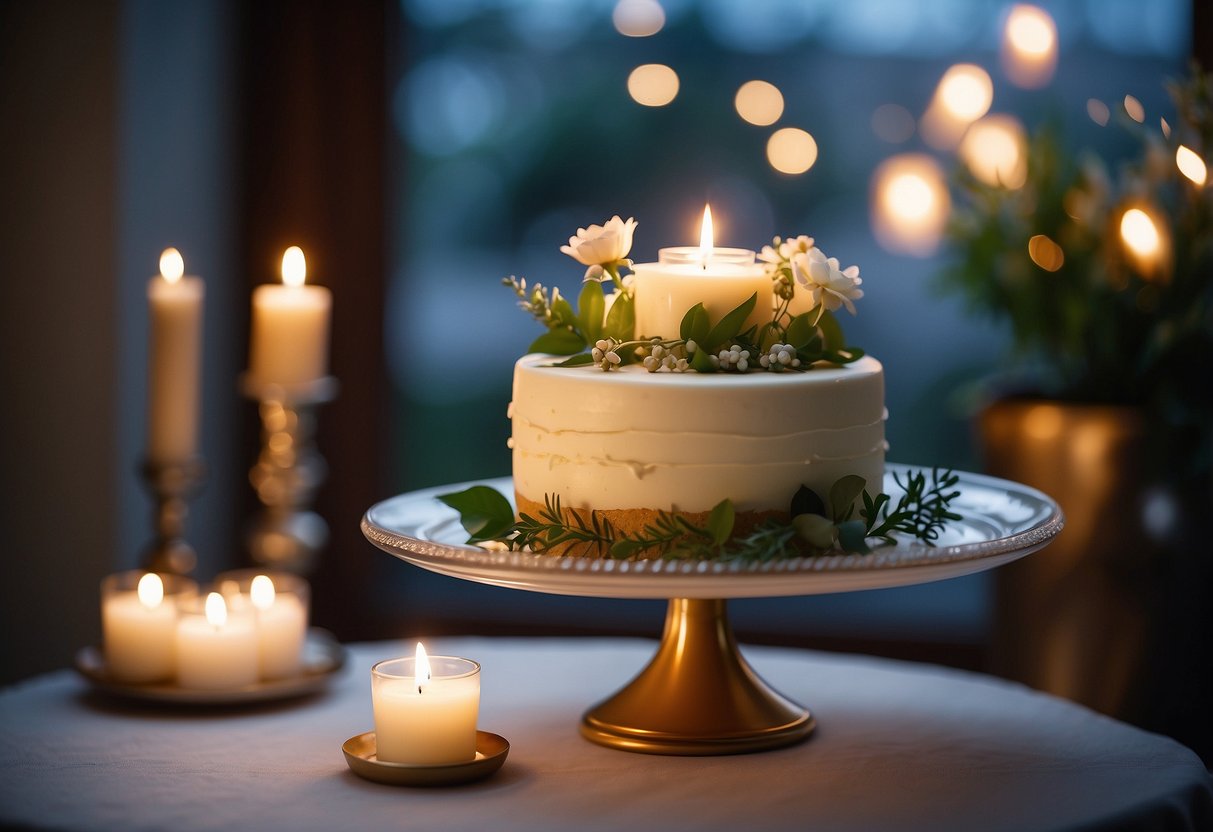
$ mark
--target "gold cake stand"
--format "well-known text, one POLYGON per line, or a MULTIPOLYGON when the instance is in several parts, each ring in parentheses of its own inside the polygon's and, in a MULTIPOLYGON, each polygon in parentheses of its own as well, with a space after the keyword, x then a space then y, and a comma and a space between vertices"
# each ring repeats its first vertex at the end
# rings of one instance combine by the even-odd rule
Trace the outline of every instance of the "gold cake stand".
MULTIPOLYGON (((635 752, 682 755, 717 755, 754 752, 789 745, 805 739, 816 726, 811 712, 770 688, 742 657, 728 620, 725 599, 816 594, 902 586, 970 574, 999 566, 1042 548, 1063 528, 1063 515, 1054 501, 1040 492, 1017 483, 961 472, 954 508, 965 519, 950 525, 934 548, 910 541, 884 547, 865 555, 843 555, 752 564, 675 561, 619 561, 488 550, 468 545, 456 513, 438 500, 436 495, 466 488, 471 482, 407 493, 372 506, 362 520, 363 534, 376 546, 412 564, 445 575, 487 584, 554 594, 601 597, 670 599, 663 636, 655 657, 627 686, 585 713, 580 729, 594 743, 635 752)), ((882 490, 896 498, 899 491, 893 476, 921 469, 889 464, 882 490)), ((484 481, 508 496, 514 493, 510 479, 484 481)))

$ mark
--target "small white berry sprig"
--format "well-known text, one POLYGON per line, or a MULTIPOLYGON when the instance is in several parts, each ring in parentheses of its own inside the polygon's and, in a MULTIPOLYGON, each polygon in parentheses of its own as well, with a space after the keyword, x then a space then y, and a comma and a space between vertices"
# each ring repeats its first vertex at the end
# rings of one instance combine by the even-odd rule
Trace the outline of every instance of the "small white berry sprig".
POLYGON ((800 368, 802 362, 797 356, 795 348, 787 344, 773 343, 767 353, 759 357, 759 365, 765 369, 778 372, 788 368, 795 369, 800 368))
POLYGON ((598 339, 591 351, 594 365, 604 371, 609 371, 620 366, 622 361, 617 349, 621 343, 615 339, 598 339))
POLYGON ((747 372, 749 368, 750 351, 737 344, 732 344, 726 349, 722 349, 714 356, 709 356, 709 360, 716 369, 726 371, 747 372))
POLYGON ((664 345, 659 338, 654 338, 649 342, 653 345, 648 348, 648 354, 644 357, 642 364, 648 372, 655 373, 662 369, 677 372, 686 372, 690 366, 688 361, 685 357, 681 357, 674 353, 673 349, 664 345))

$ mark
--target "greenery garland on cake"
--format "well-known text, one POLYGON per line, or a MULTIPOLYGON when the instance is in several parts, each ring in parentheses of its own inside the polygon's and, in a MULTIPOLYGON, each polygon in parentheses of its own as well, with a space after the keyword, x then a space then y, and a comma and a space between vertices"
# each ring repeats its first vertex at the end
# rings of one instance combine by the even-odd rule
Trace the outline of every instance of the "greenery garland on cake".
POLYGON ((723 500, 713 508, 705 524, 699 526, 676 512, 659 511, 655 521, 630 534, 617 529, 601 512, 590 511, 588 518, 563 510, 559 495, 546 495, 544 507, 537 517, 524 512, 516 517, 508 498, 489 486, 477 485, 463 491, 439 495, 437 499, 460 512, 460 520, 473 544, 497 543, 511 550, 527 549, 540 552, 557 547, 568 547, 566 554, 609 558, 722 559, 758 562, 791 557, 870 552, 870 543, 893 543, 895 533, 933 545, 948 522, 963 519, 948 507, 958 494, 956 473, 935 469, 929 474, 912 472, 893 476, 903 493, 894 504, 889 494, 871 495, 862 476, 848 475, 836 481, 825 499, 807 487, 800 487, 789 503, 790 522, 770 518, 745 535, 733 537, 735 510, 731 500, 723 500), (856 518, 855 503, 861 498, 862 504, 856 518))
POLYGON ((527 352, 570 356, 556 366, 593 365, 606 371, 639 361, 650 372, 666 371, 687 372, 806 371, 819 362, 842 365, 860 359, 865 351, 847 344, 833 311, 843 307, 855 315, 854 301, 863 296, 858 266, 841 269, 837 259, 825 256, 811 237, 775 238, 758 256, 772 282, 776 300, 770 321, 743 329, 757 302, 756 294, 714 322, 700 303, 685 312, 677 337, 636 338, 635 330, 635 289, 632 277, 620 271, 633 265, 628 257, 637 220, 613 217, 604 224, 580 228, 560 250, 587 266, 576 308, 554 287, 550 289, 510 275, 502 281, 519 297, 519 306, 548 329, 531 344, 527 352), (812 308, 796 316, 788 310, 798 291, 807 292, 812 308), (602 289, 607 282, 614 288, 609 295, 602 289))

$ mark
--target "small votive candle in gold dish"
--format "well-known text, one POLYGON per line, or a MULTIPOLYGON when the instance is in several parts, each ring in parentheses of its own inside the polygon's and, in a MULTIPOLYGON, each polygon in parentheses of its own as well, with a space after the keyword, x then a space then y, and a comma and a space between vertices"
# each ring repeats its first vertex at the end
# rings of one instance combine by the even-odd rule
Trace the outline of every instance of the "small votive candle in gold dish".
POLYGON ((106 671, 114 680, 129 683, 145 683, 169 681, 175 673, 178 612, 178 601, 195 598, 198 586, 193 580, 179 576, 132 570, 109 575, 101 582, 101 604, 103 643, 106 671))
POLYGON ((418 765, 443 765, 473 761, 476 755, 477 725, 480 694, 480 664, 469 659, 445 656, 428 657, 419 642, 415 657, 388 660, 377 663, 372 669, 372 690, 377 756, 380 761, 418 765))
POLYGON ((180 687, 201 690, 224 690, 244 687, 257 683, 259 676, 257 635, 252 611, 238 607, 230 608, 221 593, 211 592, 204 597, 181 605, 181 615, 177 630, 177 680, 180 687))
POLYGON ((251 569, 223 573, 216 578, 216 584, 231 606, 253 610, 257 634, 259 677, 266 681, 292 677, 300 674, 308 624, 310 597, 310 587, 303 578, 285 572, 268 572, 251 569))

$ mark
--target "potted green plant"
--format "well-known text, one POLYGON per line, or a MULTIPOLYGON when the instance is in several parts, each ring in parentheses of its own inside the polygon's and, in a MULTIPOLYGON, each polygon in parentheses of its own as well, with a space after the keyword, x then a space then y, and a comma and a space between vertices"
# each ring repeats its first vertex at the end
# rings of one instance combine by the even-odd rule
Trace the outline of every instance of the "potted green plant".
POLYGON ((1110 713, 1166 730, 1150 713, 1167 694, 1149 684, 1162 660, 1180 667, 1195 659, 1185 639, 1197 638, 1207 651, 1210 561, 1192 520, 1209 512, 1213 424, 1213 198, 1204 161, 1213 150, 1213 95, 1210 77, 1195 69, 1188 80, 1171 86, 1175 115, 1150 126, 1124 110, 1116 118, 1139 145, 1136 156, 1112 169, 1094 153, 1068 153, 1056 128, 1039 129, 1026 142, 1026 174, 1020 187, 983 183, 962 168, 956 175, 957 198, 948 233, 952 259, 940 278, 944 289, 964 297, 971 310, 1008 325, 1014 345, 1013 372, 1018 394, 998 396, 977 417, 978 434, 989 472, 1037 486, 1059 500, 1068 517, 1067 529, 1047 551, 999 574, 995 654, 999 671, 1110 713), (1161 635, 1165 622, 1187 614, 1176 626, 1191 630, 1161 635))

